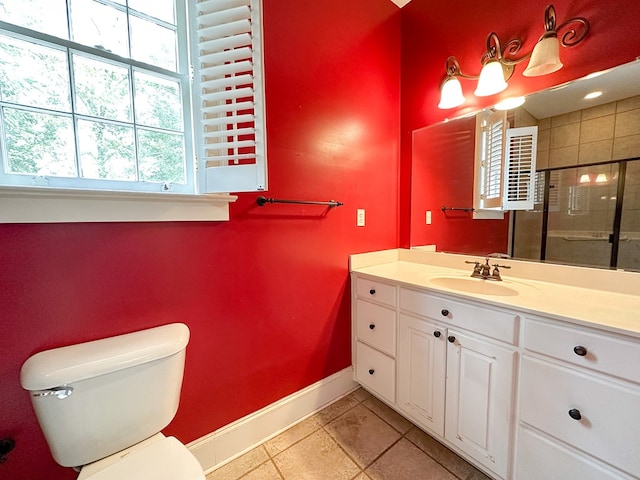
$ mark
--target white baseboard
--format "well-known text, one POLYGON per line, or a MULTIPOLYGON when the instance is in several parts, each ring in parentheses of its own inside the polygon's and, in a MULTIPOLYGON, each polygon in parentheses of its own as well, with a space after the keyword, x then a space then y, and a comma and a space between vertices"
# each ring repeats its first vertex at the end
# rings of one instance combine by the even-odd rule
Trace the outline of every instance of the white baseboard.
POLYGON ((187 445, 188 448, 201 464, 205 473, 209 473, 217 467, 235 458, 304 419, 357 388, 358 384, 353 381, 353 372, 352 367, 348 367, 268 406, 221 428, 187 445))

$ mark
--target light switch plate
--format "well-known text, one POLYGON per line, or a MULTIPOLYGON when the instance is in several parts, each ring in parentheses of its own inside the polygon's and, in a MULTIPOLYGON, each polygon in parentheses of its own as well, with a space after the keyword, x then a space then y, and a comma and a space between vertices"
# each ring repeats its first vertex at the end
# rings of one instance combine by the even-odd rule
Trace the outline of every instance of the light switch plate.
POLYGON ((365 226, 365 210, 363 209, 357 209, 357 226, 365 226))

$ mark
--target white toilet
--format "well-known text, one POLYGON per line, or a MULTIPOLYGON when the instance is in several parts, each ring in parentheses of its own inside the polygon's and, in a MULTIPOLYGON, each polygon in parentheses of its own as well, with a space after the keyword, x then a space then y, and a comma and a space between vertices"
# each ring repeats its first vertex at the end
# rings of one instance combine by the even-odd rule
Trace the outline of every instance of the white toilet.
POLYGON ((183 375, 185 351, 189 338, 188 326, 180 323, 175 323, 132 333, 85 343, 53 349, 35 354, 24 363, 21 372, 21 384, 30 394, 34 409, 54 459, 60 465, 80 469, 78 480, 204 480, 205 476, 196 458, 175 437, 165 437, 160 431, 169 424, 177 412, 183 375))

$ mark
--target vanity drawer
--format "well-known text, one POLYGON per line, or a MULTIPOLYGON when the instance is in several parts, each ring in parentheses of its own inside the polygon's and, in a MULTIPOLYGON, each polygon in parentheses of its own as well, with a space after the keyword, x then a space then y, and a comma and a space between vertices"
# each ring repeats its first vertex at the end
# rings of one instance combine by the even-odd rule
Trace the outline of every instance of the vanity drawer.
POLYGON ((447 297, 405 288, 400 288, 400 308, 406 311, 440 321, 499 340, 512 344, 516 344, 519 318, 515 313, 494 308, 489 308, 459 301, 447 297))
POLYGON ((567 362, 635 382, 640 384, 640 341, 634 341, 574 326, 568 327, 526 317, 524 325, 523 345, 527 350, 545 355, 567 362))
POLYGON ((356 369, 356 380, 364 386, 382 397, 393 404, 395 402, 396 378, 395 360, 368 346, 358 341, 356 347, 357 364, 356 369))
POLYGON ((542 431, 625 471, 637 475, 640 471, 640 456, 637 451, 640 439, 640 389, 612 383, 584 373, 523 355, 520 383, 520 420, 542 431))
POLYGON ((396 307, 396 286, 365 278, 357 277, 356 280, 356 292, 358 297, 365 298, 393 307, 396 307))
POLYGON ((392 356, 395 356, 396 348, 396 311, 389 308, 358 299, 356 303, 356 331, 358 340, 359 340, 392 356))
POLYGON ((610 466, 600 464, 591 458, 574 451, 551 439, 543 436, 525 427, 519 427, 516 458, 515 473, 516 480, 552 480, 569 479, 592 480, 614 480, 631 479, 631 477, 624 476, 618 471, 613 471, 610 466))

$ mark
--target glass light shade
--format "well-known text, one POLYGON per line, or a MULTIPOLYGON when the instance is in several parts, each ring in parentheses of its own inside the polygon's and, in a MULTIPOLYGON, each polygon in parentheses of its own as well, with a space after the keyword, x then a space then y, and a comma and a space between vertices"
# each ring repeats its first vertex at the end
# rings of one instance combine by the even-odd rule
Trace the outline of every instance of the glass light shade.
POLYGON ((591 179, 590 175, 586 174, 582 174, 580 177, 579 182, 580 184, 589 183, 590 183, 591 179))
POLYGON ((598 183, 606 183, 608 180, 607 175, 603 173, 601 173, 597 175, 595 182, 598 183))
POLYGON ((541 39, 535 46, 530 60, 528 66, 522 74, 529 77, 545 75, 559 70, 563 65, 560 60, 559 53, 560 42, 556 36, 552 36, 541 39))
POLYGON ((460 82, 456 77, 450 77, 446 79, 441 88, 441 98, 437 108, 444 109, 451 109, 463 104, 465 100, 460 82))
POLYGON ((508 85, 504 79, 504 71, 501 64, 496 60, 491 60, 484 65, 481 71, 477 87, 474 93, 477 96, 489 96, 500 92, 506 89, 508 85))

